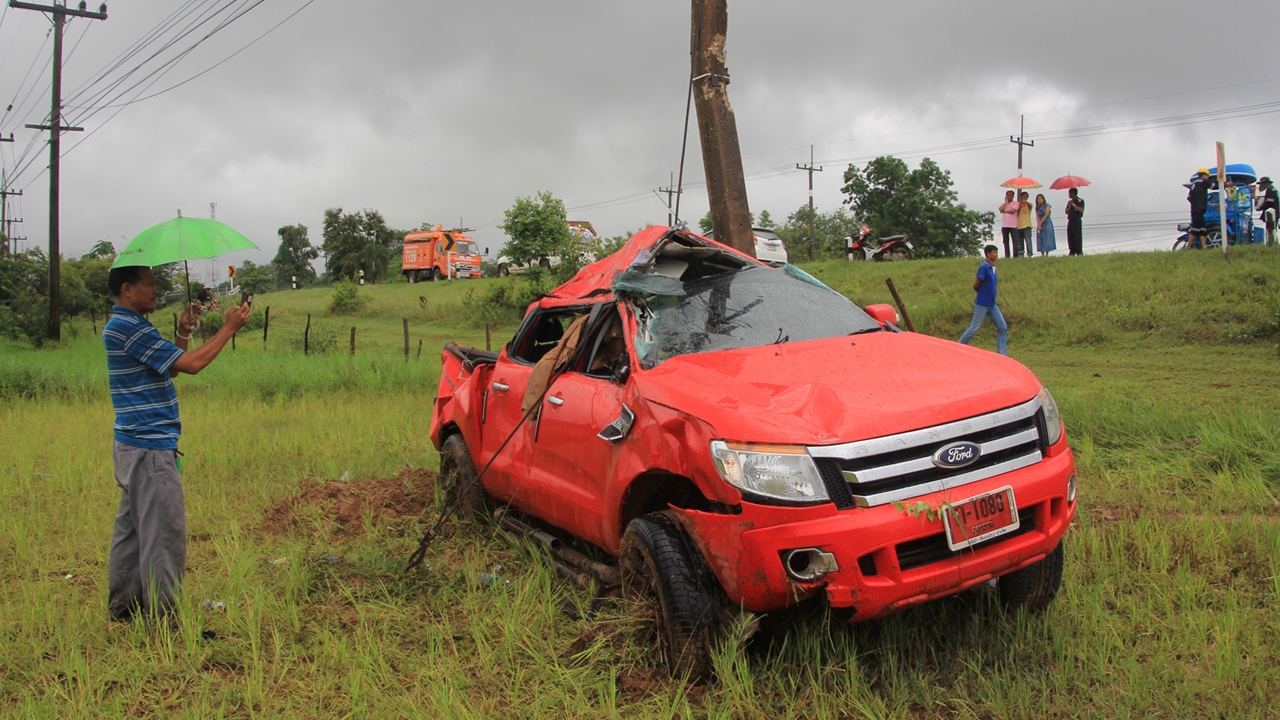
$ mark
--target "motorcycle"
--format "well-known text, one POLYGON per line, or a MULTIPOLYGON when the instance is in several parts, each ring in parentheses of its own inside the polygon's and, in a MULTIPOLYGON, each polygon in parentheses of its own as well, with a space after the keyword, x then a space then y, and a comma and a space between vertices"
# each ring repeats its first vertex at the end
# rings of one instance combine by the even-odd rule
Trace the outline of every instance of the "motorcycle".
POLYGON ((855 238, 851 236, 846 236, 845 241, 847 259, 852 260, 898 261, 909 259, 914 248, 907 235, 898 235, 881 238, 873 241, 870 237, 871 231, 869 227, 864 224, 860 229, 859 235, 855 238))

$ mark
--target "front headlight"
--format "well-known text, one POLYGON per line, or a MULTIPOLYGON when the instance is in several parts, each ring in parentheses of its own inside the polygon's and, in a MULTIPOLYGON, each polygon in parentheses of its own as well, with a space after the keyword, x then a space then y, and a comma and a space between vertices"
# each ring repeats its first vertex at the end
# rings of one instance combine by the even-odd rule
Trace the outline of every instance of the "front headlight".
POLYGON ((1062 423, 1058 407, 1052 395, 1045 387, 1041 389, 1039 396, 1045 416, 1047 435, 1047 446, 1054 446, 1062 438, 1062 423))
POLYGON ((812 459, 803 447, 762 445, 718 441, 711 441, 711 452, 719 473, 729 483, 750 493, 768 498, 791 502, 826 501, 828 496, 824 485, 812 459))

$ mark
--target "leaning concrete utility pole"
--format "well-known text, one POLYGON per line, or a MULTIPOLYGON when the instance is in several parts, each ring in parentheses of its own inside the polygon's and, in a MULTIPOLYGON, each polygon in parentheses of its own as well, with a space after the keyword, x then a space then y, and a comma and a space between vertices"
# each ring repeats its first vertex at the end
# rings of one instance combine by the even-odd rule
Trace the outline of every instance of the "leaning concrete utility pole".
POLYGON ((692 88, 698 121, 713 229, 716 240, 754 257, 755 249, 735 118, 727 96, 727 86, 730 80, 725 63, 725 48, 727 32, 727 0, 692 0, 692 31, 691 44, 692 88))
POLYGON ((62 100, 61 93, 63 32, 67 16, 101 20, 107 19, 105 2, 96 13, 85 9, 86 3, 81 1, 79 9, 68 9, 64 3, 47 6, 35 5, 15 0, 10 0, 9 6, 16 9, 33 10, 48 13, 53 19, 54 46, 52 62, 53 70, 51 93, 51 112, 49 125, 27 125, 28 128, 50 131, 49 263, 49 338, 54 341, 60 341, 60 226, 59 188, 60 184, 60 135, 62 131, 79 131, 83 129, 62 126, 62 100))

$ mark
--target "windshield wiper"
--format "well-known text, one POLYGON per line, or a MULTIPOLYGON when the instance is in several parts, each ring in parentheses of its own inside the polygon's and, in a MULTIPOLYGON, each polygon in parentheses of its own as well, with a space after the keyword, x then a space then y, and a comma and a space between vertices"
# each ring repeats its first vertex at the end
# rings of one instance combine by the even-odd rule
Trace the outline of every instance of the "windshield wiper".
POLYGON ((885 330, 878 325, 873 327, 859 329, 849 333, 850 336, 872 332, 877 332, 885 330))
POLYGON ((783 344, 789 341, 789 335, 783 335, 783 328, 779 328, 779 333, 778 337, 772 344, 783 344))

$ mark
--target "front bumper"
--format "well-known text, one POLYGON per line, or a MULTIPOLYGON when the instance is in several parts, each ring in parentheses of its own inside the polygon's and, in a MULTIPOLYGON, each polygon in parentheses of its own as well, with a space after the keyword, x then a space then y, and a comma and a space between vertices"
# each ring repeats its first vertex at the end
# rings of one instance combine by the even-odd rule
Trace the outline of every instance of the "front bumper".
POLYGON ((1076 503, 1067 501, 1068 478, 1074 471, 1073 458, 1064 441, 1050 450, 1046 459, 1034 465, 947 491, 916 497, 903 504, 839 510, 832 504, 801 508, 742 503, 742 514, 733 515, 676 509, 676 515, 697 543, 734 605, 756 612, 773 611, 825 592, 831 607, 856 609, 856 620, 874 618, 961 591, 1039 561, 1059 544, 1074 516, 1076 503), (1023 527, 1018 531, 962 551, 949 551, 941 520, 906 511, 922 500, 934 509, 947 502, 957 502, 1004 486, 1012 486, 1023 527), (790 579, 781 559, 787 550, 811 547, 834 554, 839 569, 810 584, 790 579))

